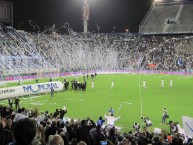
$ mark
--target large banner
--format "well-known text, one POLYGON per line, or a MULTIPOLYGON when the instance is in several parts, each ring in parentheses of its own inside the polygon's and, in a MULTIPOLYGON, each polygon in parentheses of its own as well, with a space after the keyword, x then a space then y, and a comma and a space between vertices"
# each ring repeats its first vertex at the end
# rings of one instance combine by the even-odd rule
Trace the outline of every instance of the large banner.
POLYGON ((51 92, 51 88, 53 88, 55 92, 56 91, 61 91, 63 89, 63 85, 62 82, 56 81, 58 82, 49 82, 45 83, 33 84, 18 86, 5 88, 0 88, 0 99, 5 99, 11 97, 23 96, 37 94, 51 92))
POLYGON ((186 116, 182 116, 182 120, 183 128, 187 136, 193 137, 193 118, 191 117, 186 116))

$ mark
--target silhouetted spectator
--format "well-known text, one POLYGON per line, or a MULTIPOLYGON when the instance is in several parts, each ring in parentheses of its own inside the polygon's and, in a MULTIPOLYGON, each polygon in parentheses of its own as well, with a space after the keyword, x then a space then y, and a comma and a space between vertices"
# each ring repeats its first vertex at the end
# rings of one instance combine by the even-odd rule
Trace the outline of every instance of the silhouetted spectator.
POLYGON ((15 123, 13 130, 13 133, 15 141, 10 144, 11 145, 30 145, 34 138, 36 134, 36 124, 34 120, 27 118, 23 118, 25 119, 20 119, 19 121, 15 123))

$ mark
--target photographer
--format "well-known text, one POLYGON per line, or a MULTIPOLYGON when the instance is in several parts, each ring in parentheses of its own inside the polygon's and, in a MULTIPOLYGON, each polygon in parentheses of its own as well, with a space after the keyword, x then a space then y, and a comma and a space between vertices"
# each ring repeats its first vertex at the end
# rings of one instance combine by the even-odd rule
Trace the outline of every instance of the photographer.
POLYGON ((162 120, 162 124, 165 124, 166 122, 166 118, 169 118, 167 111, 167 109, 165 108, 163 109, 162 120))

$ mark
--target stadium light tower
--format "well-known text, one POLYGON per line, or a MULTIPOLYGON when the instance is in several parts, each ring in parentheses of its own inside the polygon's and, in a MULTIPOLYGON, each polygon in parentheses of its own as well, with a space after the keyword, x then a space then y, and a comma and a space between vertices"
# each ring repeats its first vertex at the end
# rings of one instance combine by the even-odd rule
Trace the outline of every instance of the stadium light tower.
POLYGON ((83 32, 86 33, 88 32, 88 27, 89 13, 89 7, 88 0, 83 0, 82 13, 83 27, 83 32))

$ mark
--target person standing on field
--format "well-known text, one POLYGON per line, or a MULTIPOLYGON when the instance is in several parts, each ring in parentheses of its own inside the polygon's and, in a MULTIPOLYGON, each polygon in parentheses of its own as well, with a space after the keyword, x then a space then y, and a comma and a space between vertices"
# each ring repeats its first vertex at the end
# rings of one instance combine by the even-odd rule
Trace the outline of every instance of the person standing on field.
POLYGON ((173 85, 173 81, 171 79, 169 85, 171 88, 173 85))
POLYGON ((166 119, 168 116, 167 109, 165 108, 163 109, 162 118, 162 124, 165 124, 166 123, 166 119))
POLYGON ((161 83, 161 85, 160 85, 163 89, 164 87, 164 80, 162 78, 161 83))
POLYGON ((143 80, 143 84, 142 87, 145 88, 146 88, 146 80, 143 80))
POLYGON ((91 88, 94 89, 94 81, 92 81, 91 88))
POLYGON ((13 100, 10 96, 10 98, 8 98, 8 103, 10 108, 12 109, 13 100))
POLYGON ((51 93, 50 91, 51 94, 52 99, 54 95, 54 89, 55 88, 51 87, 51 93))
POLYGON ((15 107, 16 109, 20 109, 20 101, 18 97, 17 98, 16 96, 15 100, 14 104, 15 102, 15 107))
POLYGON ((114 88, 114 83, 115 85, 114 79, 111 84, 111 89, 114 88))

